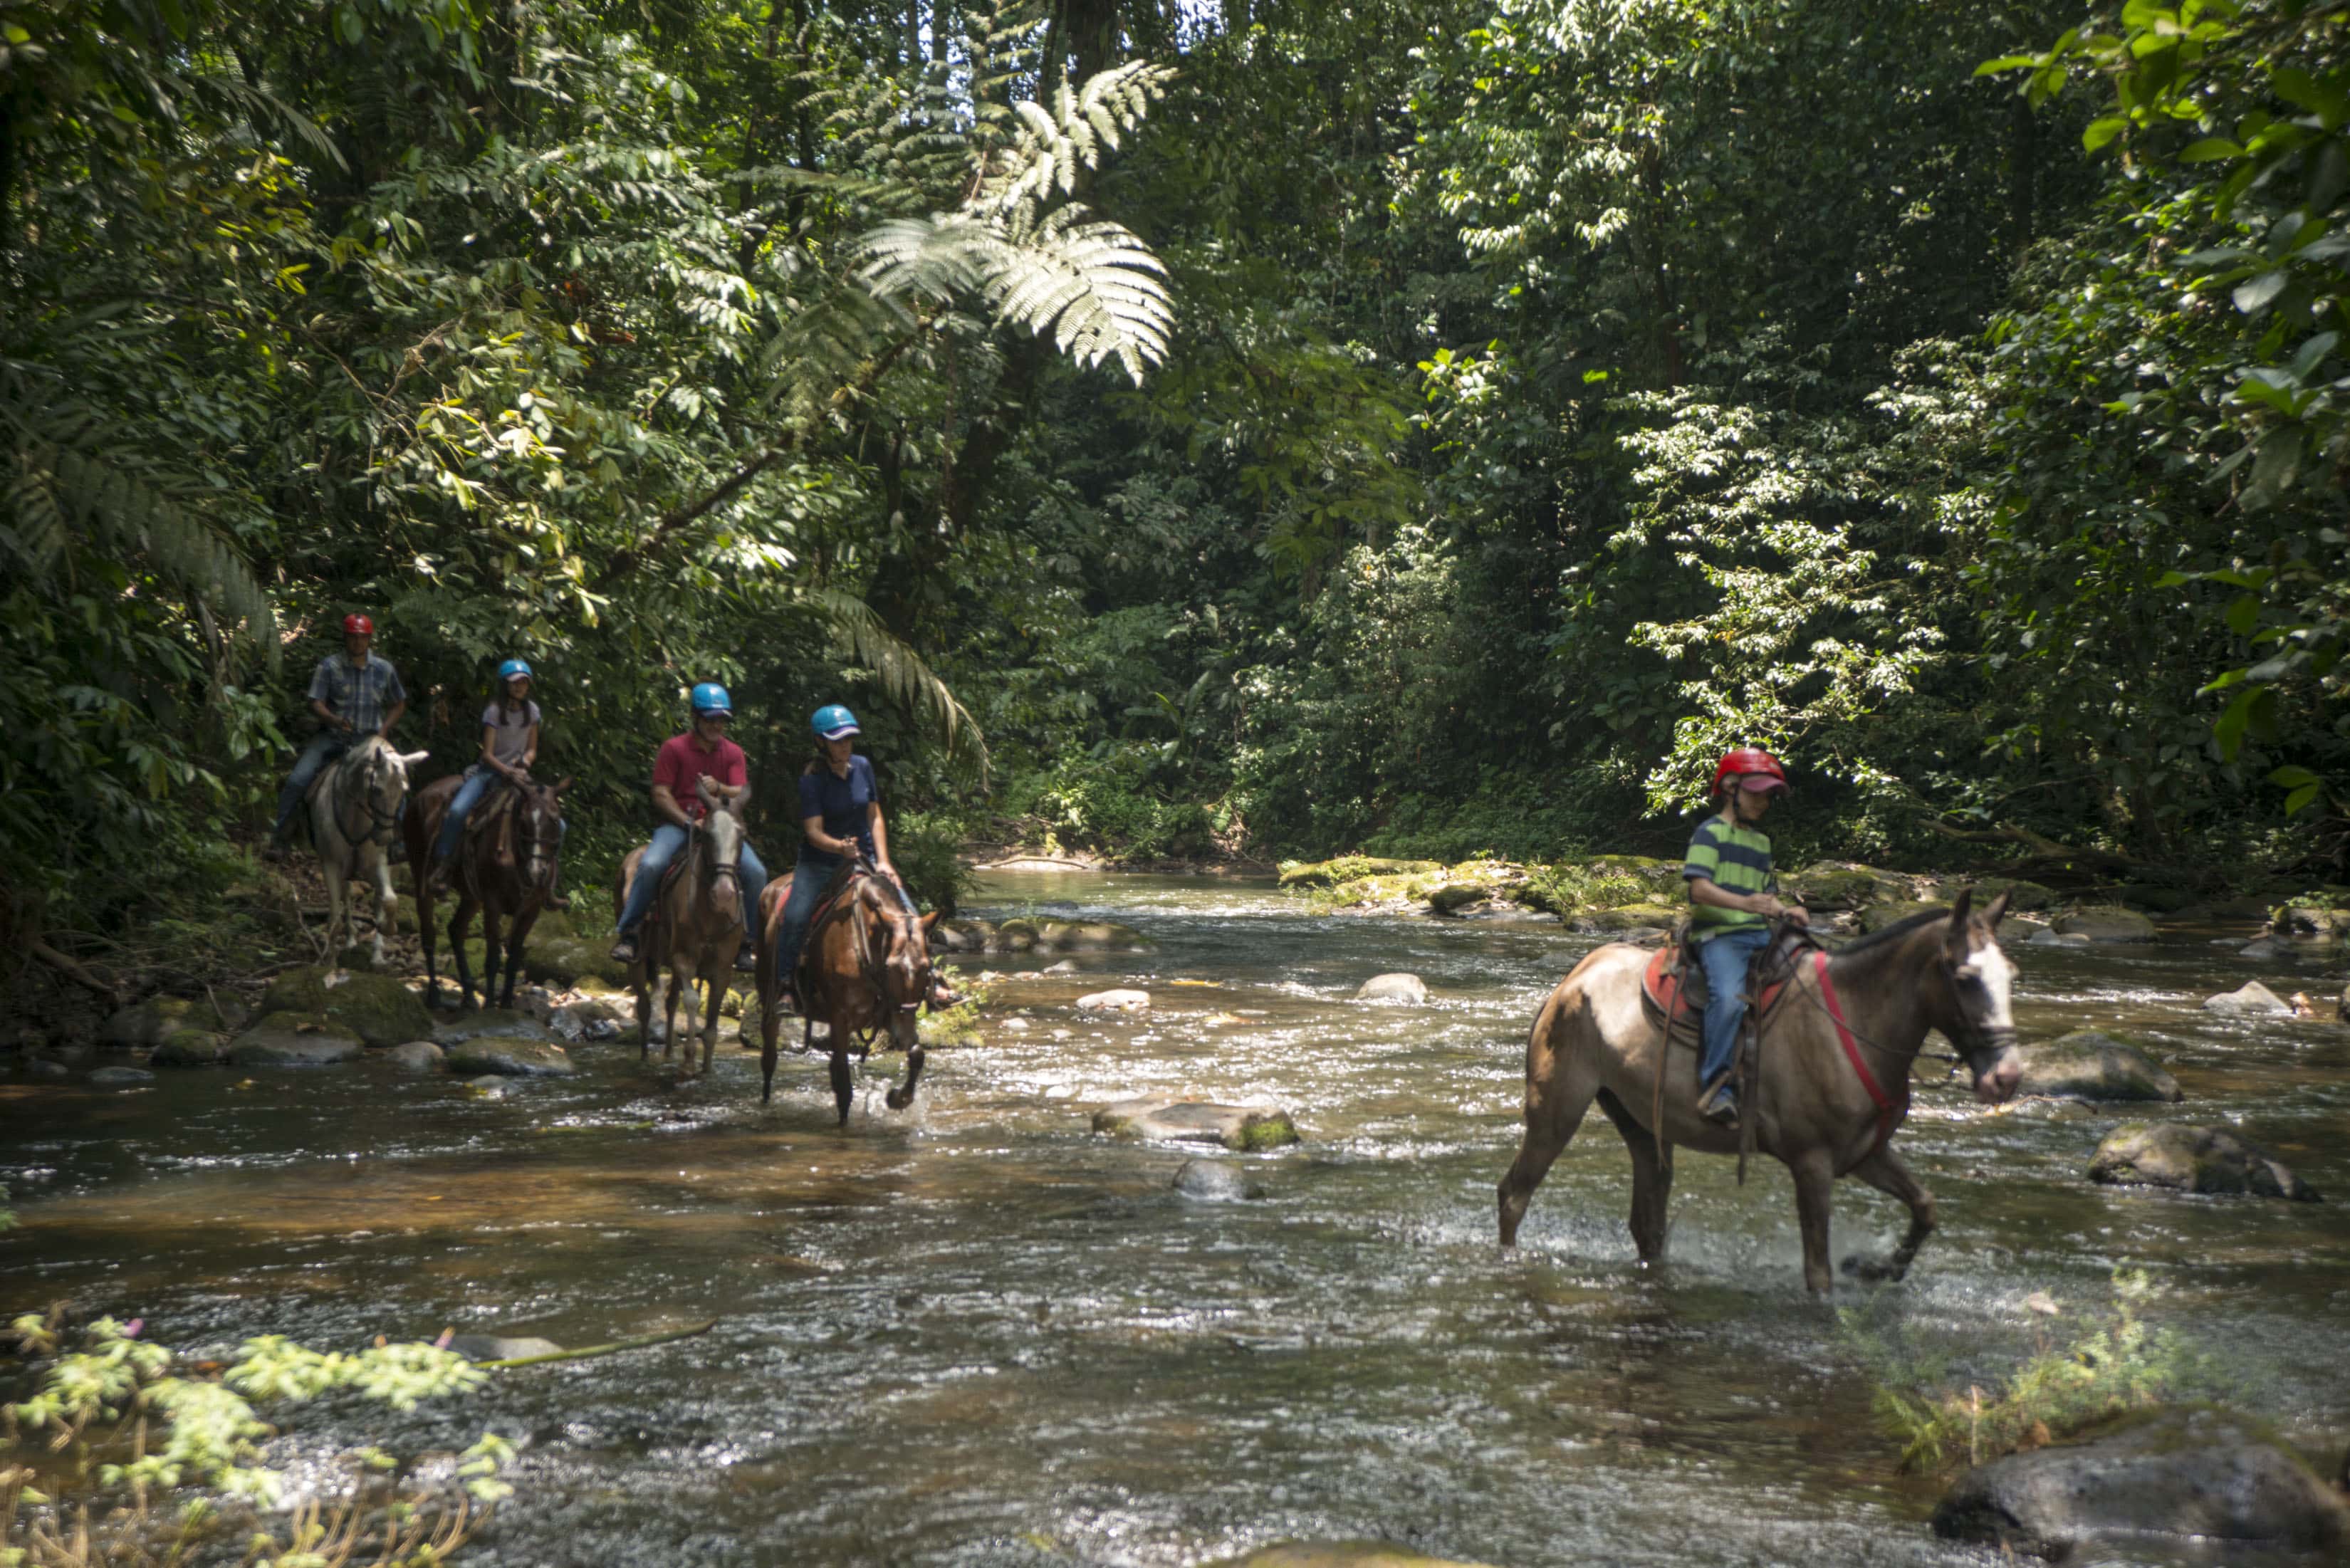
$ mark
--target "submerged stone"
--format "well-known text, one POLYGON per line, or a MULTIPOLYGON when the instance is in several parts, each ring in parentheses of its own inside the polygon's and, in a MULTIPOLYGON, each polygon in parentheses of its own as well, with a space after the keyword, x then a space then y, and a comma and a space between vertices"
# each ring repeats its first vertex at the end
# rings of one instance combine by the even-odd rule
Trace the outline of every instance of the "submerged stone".
POLYGON ((511 1076, 569 1076, 579 1070, 560 1045, 549 1041, 492 1037, 483 1037, 460 1042, 447 1049, 446 1061, 449 1071, 461 1074, 484 1074, 511 1076))
POLYGON ((1429 1556, 1408 1548, 1373 1540, 1325 1542, 1284 1542, 1254 1552, 1228 1564, 1226 1568, 1486 1568, 1483 1564, 1429 1556))
POLYGON ((277 1011, 267 1015, 249 1032, 234 1040, 228 1050, 228 1062, 239 1066, 303 1068, 332 1066, 359 1059, 366 1050, 360 1038, 328 1019, 277 1011))
POLYGON ((95 1087, 133 1087, 151 1084, 155 1081, 155 1073, 140 1068, 126 1065, 110 1065, 99 1068, 92 1072, 87 1081, 95 1087))
POLYGON ((1119 923, 1106 921, 1070 921, 1050 920, 1038 923, 1035 929, 1035 947, 1060 951, 1144 950, 1150 945, 1138 929, 1119 923))
POLYGON ((515 1040, 546 1043, 555 1039, 551 1029, 534 1016, 518 1010, 486 1008, 462 1015, 453 1021, 432 1027, 429 1036, 444 1047, 477 1039, 515 1040))
POLYGON ((344 970, 330 971, 314 966, 286 971, 273 981, 262 1002, 263 1013, 289 1012, 325 1018, 356 1034, 364 1044, 384 1047, 431 1034, 433 1022, 422 1001, 398 977, 344 970))
POLYGON ((2088 1542, 2112 1538, 2262 1545, 2310 1552, 2350 1545, 2350 1511, 2343 1498, 2257 1423, 2215 1409, 2171 1408, 2132 1418, 2104 1437, 2008 1456, 1970 1470, 1939 1505, 1932 1521, 1937 1534, 2058 1559, 2088 1542))
POLYGON ((401 1071, 418 1074, 437 1072, 442 1067, 445 1059, 442 1048, 432 1041, 413 1041, 393 1047, 384 1053, 385 1059, 401 1071))
POLYGON ((2081 935, 2095 942, 2126 943, 2154 940, 2157 933, 2154 922, 2147 916, 2122 906, 2096 906, 2073 910, 2056 917, 2052 929, 2059 935, 2081 935))
POLYGON ((979 952, 987 950, 994 942, 996 928, 993 923, 977 919, 958 919, 940 920, 932 929, 929 944, 935 952, 979 952))
POLYGON ((2022 945, 2035 947, 2075 948, 2092 946, 2092 939, 2085 934, 2057 931, 2052 928, 2043 927, 2034 932, 2022 945))
POLYGON ((2158 1188, 2204 1195, 2251 1195, 2315 1202, 2321 1196, 2276 1158, 2228 1127, 2134 1123, 2118 1126, 2099 1144, 2087 1171, 2092 1180, 2104 1184, 2158 1188))
POLYGON ((2216 994, 2207 998, 2202 1005, 2206 1011, 2233 1016, 2289 1016, 2294 1011, 2290 1004, 2260 981, 2252 981, 2232 992, 2216 994))
POLYGON ((2017 1092, 2022 1095, 2117 1101, 2180 1101, 2184 1093, 2175 1079, 2134 1043, 2093 1030, 2080 1030, 2050 1042, 2022 1047, 2023 1067, 2017 1092))
POLYGON ((1426 1002, 1429 994, 1424 981, 1414 973, 1394 971, 1375 976, 1364 982, 1356 992, 1356 1000, 1374 1002, 1417 1004, 1426 1002))
POLYGON ((1301 1141, 1288 1113, 1278 1110, 1173 1100, 1160 1097, 1143 1097, 1119 1102, 1097 1112, 1093 1119, 1094 1131, 1155 1142, 1216 1143, 1237 1151, 1277 1147, 1301 1141))
POLYGON ((1188 1158, 1176 1173, 1172 1185, 1175 1190, 1202 1201, 1240 1201, 1263 1196, 1263 1188, 1250 1181, 1230 1164, 1217 1159, 1188 1158))
POLYGON ((542 1337, 522 1336, 513 1337, 484 1334, 464 1334, 452 1335, 447 1348, 454 1354, 474 1362, 516 1359, 530 1356, 559 1354, 565 1347, 542 1337))

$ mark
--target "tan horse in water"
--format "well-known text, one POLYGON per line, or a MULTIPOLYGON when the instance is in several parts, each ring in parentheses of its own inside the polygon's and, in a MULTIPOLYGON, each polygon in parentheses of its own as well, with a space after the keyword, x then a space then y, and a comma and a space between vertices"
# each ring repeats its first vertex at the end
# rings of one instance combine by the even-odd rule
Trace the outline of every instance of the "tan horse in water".
POLYGON ((354 881, 367 881, 375 890, 377 913, 370 957, 378 969, 385 962, 384 932, 394 928, 397 902, 386 854, 400 819, 408 787, 407 769, 429 758, 429 752, 398 753, 380 736, 370 736, 348 748, 334 765, 320 771, 304 800, 311 844, 320 857, 329 905, 325 947, 330 962, 340 962, 335 937, 339 926, 348 940, 356 942, 356 907, 348 901, 348 886, 354 881))
MULTIPOLYGON (((677 870, 648 917, 639 959, 629 969, 627 981, 635 993, 641 1056, 650 1055, 650 986, 665 962, 670 970, 662 1033, 665 1063, 674 1057, 679 1004, 697 978, 706 986, 706 1015, 700 1033, 702 1052, 699 1069, 694 1066, 692 1043, 688 1042, 683 1066, 689 1075, 708 1071, 713 1055, 719 1016, 744 928, 744 909, 737 861, 744 839, 741 822, 701 778, 696 788, 708 811, 677 861, 677 870)), ((616 921, 647 846, 640 846, 628 855, 619 870, 614 893, 616 921)), ((692 1025, 692 1006, 687 1002, 687 1023, 692 1025)))
MULTIPOLYGON (((474 988, 463 944, 477 908, 481 912, 484 940, 483 1000, 511 1009, 528 934, 553 889, 559 867, 562 815, 559 796, 573 782, 567 777, 550 785, 532 782, 510 803, 504 796, 515 786, 503 783, 478 804, 448 876, 456 906, 446 934, 464 1006, 475 1006, 474 988), (498 839, 510 831, 523 850, 510 864, 499 864, 498 839), (512 813, 508 823, 492 820, 501 809, 512 813), (504 980, 500 996, 502 959, 504 980)), ((404 820, 410 862, 415 884, 419 929, 428 976, 427 1004, 439 1003, 433 878, 426 875, 430 854, 463 776, 458 774, 428 784, 414 796, 404 820)))
MULTIPOLYGON (((1808 1289, 1828 1291, 1831 1186, 1847 1174, 1902 1200, 1910 1211, 1909 1231, 1888 1260, 1846 1259, 1846 1272, 1870 1278, 1899 1278, 1936 1225, 1934 1199, 1886 1144, 1908 1108, 1909 1067, 1930 1028, 1958 1044, 1983 1103, 2010 1098, 2021 1074, 2011 1007, 2014 969, 1995 939, 2007 895, 1970 915, 1970 893, 1961 892, 1950 911, 1930 910, 1846 946, 1826 961, 1826 988, 1812 963, 1800 964, 1762 1041, 1743 1114, 1754 1118, 1755 1147, 1785 1163, 1794 1176, 1808 1289)), ((1501 1243, 1511 1247, 1533 1193, 1578 1128, 1595 1098, 1626 1141, 1633 1162, 1632 1237, 1644 1264, 1663 1258, 1674 1145, 1735 1156, 1741 1135, 1699 1117, 1698 1052, 1668 1042, 1642 1002, 1643 975, 1652 951, 1613 943, 1593 951, 1551 994, 1528 1040, 1523 1145, 1498 1189, 1501 1243), (1661 1103, 1662 1127, 1648 1125, 1661 1103)))
MULTIPOLYGON (((932 989, 932 962, 926 942, 939 912, 916 917, 904 908, 894 887, 879 876, 860 869, 851 873, 849 885, 811 933, 803 953, 797 990, 810 1040, 814 1022, 827 1023, 830 1080, 840 1126, 848 1121, 853 1094, 849 1059, 852 1035, 866 1042, 858 1054, 869 1054, 871 1035, 886 1028, 890 1043, 908 1053, 907 1079, 885 1096, 889 1109, 902 1110, 911 1104, 926 1061, 917 1017, 932 989)), ((775 1002, 783 977, 776 974, 777 936, 792 878, 777 877, 764 893, 757 973, 762 1030, 763 1104, 771 1096, 781 1019, 775 1002)))

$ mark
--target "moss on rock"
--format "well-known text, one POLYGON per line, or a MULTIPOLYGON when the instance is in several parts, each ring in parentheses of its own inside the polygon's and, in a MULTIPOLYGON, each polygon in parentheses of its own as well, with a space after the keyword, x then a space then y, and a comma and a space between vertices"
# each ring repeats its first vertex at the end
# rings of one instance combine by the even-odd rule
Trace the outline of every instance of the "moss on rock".
POLYGON ((233 998, 208 999, 157 996, 119 1010, 106 1020, 98 1035, 101 1044, 132 1048, 157 1046, 175 1033, 189 1030, 221 1034, 234 1032, 249 1021, 246 1010, 233 998))
POLYGON ((261 1006, 264 1013, 288 1012, 323 1017, 346 1028, 368 1045, 387 1046, 431 1035, 433 1022, 421 999, 399 977, 343 971, 338 984, 328 986, 328 971, 313 966, 284 971, 271 983, 261 1006))

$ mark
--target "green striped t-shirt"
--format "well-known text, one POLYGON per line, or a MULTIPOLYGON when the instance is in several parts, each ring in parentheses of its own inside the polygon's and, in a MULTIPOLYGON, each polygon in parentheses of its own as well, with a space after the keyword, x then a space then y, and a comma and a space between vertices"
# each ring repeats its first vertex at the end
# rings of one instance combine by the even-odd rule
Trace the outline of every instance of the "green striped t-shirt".
MULTIPOLYGON (((1709 879, 1727 891, 1745 895, 1776 890, 1769 836, 1759 832, 1730 826, 1718 815, 1709 815, 1697 826, 1686 855, 1682 874, 1686 880, 1709 879)), ((1761 914, 1696 903, 1691 915, 1691 937, 1700 941, 1727 930, 1759 928, 1768 923, 1761 914)))

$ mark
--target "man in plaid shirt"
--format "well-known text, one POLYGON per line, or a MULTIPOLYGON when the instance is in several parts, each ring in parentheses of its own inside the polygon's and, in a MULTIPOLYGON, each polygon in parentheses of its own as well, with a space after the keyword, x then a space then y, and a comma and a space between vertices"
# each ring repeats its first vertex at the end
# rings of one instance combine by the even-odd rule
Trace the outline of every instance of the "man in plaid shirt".
POLYGON ((324 726, 304 747, 280 795, 268 856, 274 859, 286 853, 286 831, 308 788, 328 763, 370 736, 388 735, 407 707, 406 692, 391 663, 371 653, 373 626, 369 617, 353 613, 343 619, 345 653, 324 657, 316 667, 308 689, 309 707, 324 726))

